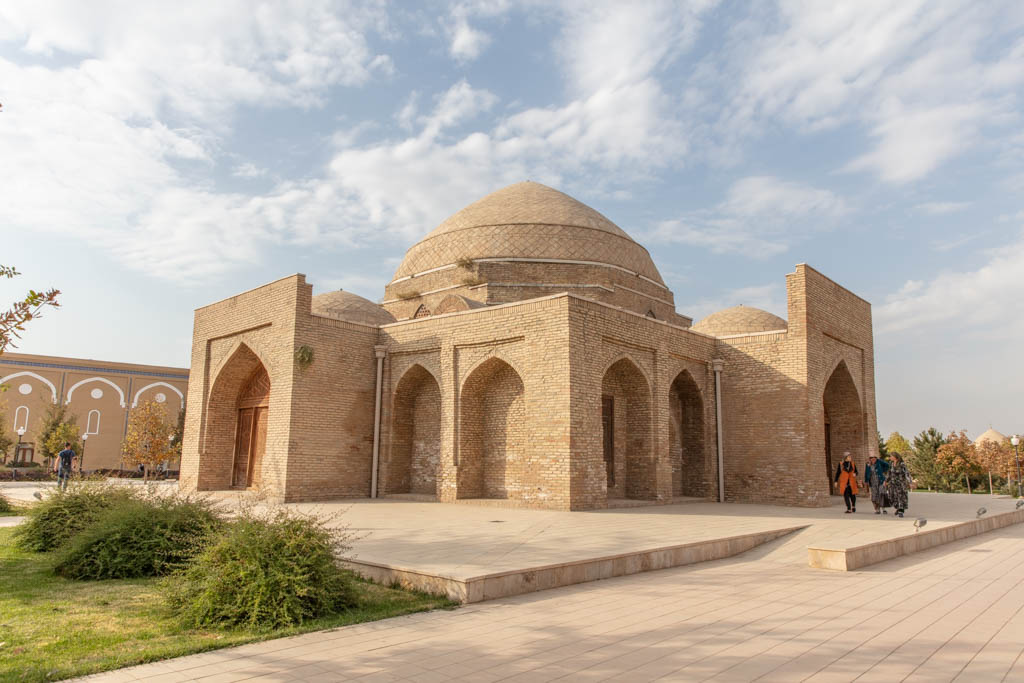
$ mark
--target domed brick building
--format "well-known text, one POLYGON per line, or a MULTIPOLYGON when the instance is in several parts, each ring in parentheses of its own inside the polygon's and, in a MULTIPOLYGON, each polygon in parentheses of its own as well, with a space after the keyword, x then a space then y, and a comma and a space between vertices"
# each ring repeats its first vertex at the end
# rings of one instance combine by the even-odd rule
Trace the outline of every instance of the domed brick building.
POLYGON ((287 277, 196 311, 181 485, 188 490, 256 489, 273 499, 292 501, 411 494, 439 499, 501 499, 512 505, 577 510, 624 504, 624 499, 666 503, 678 497, 818 506, 829 505, 831 464, 849 450, 860 463, 876 450, 871 305, 804 264, 787 276, 788 319, 742 305, 714 313, 697 323, 675 311, 674 299, 646 249, 599 212, 552 188, 526 181, 499 190, 459 211, 410 248, 378 304, 341 290, 313 296, 303 274, 287 277))

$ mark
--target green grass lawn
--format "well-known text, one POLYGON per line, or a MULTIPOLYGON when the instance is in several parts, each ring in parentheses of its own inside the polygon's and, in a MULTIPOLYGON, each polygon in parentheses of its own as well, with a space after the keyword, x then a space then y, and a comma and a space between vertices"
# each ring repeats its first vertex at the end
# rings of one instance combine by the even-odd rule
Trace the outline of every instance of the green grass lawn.
POLYGON ((12 528, 0 528, 0 681, 42 681, 60 679, 256 641, 375 620, 432 609, 454 607, 446 598, 381 586, 359 580, 360 606, 346 613, 309 622, 299 627, 267 632, 240 630, 209 631, 182 629, 164 607, 158 579, 120 580, 81 582, 58 578, 51 574, 48 555, 22 552, 12 544, 12 528))

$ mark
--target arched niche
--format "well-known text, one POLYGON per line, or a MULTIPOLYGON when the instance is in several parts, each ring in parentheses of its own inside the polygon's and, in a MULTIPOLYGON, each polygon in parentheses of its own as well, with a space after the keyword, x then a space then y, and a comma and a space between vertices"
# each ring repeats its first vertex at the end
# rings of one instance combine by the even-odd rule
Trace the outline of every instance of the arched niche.
POLYGON ((656 492, 656 479, 652 448, 652 415, 649 383, 644 375, 630 358, 620 358, 607 369, 602 379, 601 396, 603 451, 609 498, 654 499, 656 492))
POLYGON ((501 359, 491 358, 475 368, 466 380, 460 393, 460 431, 457 478, 457 498, 507 498, 519 488, 518 468, 521 464, 526 441, 525 395, 523 382, 515 369, 501 359))
POLYGON ((669 390, 669 455, 672 471, 672 496, 703 497, 707 495, 709 469, 705 444, 704 404, 698 385, 689 372, 683 369, 674 379, 669 390))
POLYGON ((440 410, 441 402, 439 385, 433 375, 418 363, 404 373, 395 390, 393 399, 392 438, 391 451, 383 488, 385 493, 411 493, 436 495, 440 460, 440 410))
POLYGON ((845 361, 841 361, 831 374, 825 386, 822 402, 824 417, 825 439, 824 468, 828 475, 829 491, 834 484, 835 469, 843 459, 845 453, 849 451, 858 467, 862 467, 867 456, 864 413, 859 394, 845 361))
POLYGON ((200 457, 200 487, 205 489, 260 488, 262 481, 262 464, 266 446, 271 386, 267 370, 256 354, 246 344, 240 344, 222 365, 213 383, 207 402, 207 415, 204 442, 200 457))

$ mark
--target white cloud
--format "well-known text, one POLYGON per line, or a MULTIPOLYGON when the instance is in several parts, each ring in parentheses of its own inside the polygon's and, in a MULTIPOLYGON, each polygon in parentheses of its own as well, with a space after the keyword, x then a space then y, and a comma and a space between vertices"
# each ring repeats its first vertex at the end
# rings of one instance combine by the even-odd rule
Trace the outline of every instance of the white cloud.
POLYGON ((451 55, 457 60, 463 62, 474 60, 480 55, 490 42, 490 35, 471 27, 466 19, 460 18, 456 23, 452 31, 450 50, 451 55))
POLYGON ((693 87, 706 90, 724 82, 737 82, 716 122, 714 136, 726 158, 734 159, 741 139, 762 134, 777 121, 812 133, 847 124, 865 129, 874 141, 873 148, 846 165, 846 170, 875 172, 888 183, 902 183, 923 178, 944 163, 980 143, 988 135, 1009 137, 1021 127, 1015 101, 1024 78, 1024 42, 1019 38, 1024 22, 1020 3, 975 3, 964 0, 943 2, 868 0, 823 3, 812 0, 781 0, 777 12, 756 13, 735 24, 729 50, 710 58, 695 74, 693 87))
POLYGON ((693 212, 679 219, 660 222, 648 237, 652 242, 684 244, 706 248, 716 253, 737 252, 756 258, 763 258, 785 252, 793 242, 816 230, 826 229, 850 210, 842 198, 829 191, 769 176, 756 176, 741 179, 731 186, 725 199, 713 208, 693 212))
POLYGON ((948 202, 926 202, 915 205, 914 208, 920 212, 931 215, 943 215, 961 211, 971 206, 971 202, 948 202))
POLYGON ((988 253, 988 262, 974 270, 946 271, 925 282, 911 279, 900 290, 887 297, 885 303, 875 309, 875 319, 881 333, 911 332, 930 335, 938 332, 958 336, 968 333, 1019 338, 1024 332, 1024 317, 1020 313, 1020 300, 1024 287, 1024 231, 1016 240, 988 253))
POLYGON ((247 179, 252 179, 262 177, 267 175, 267 169, 257 166, 249 161, 235 166, 232 170, 232 176, 247 179))
MULTIPOLYGON (((336 224, 325 210, 332 205, 331 193, 299 183, 282 185, 264 198, 214 192, 203 177, 221 160, 223 142, 240 107, 317 107, 329 88, 364 85, 375 73, 388 74, 391 60, 370 50, 364 34, 385 28, 385 17, 378 8, 316 1, 298 9, 287 3, 192 3, 170 9, 143 3, 52 7, 44 3, 11 1, 0 5, 0 74, 5 106, 0 131, 5 167, 16 170, 0 186, 6 226, 36 234, 65 233, 96 246, 153 275, 179 280, 183 276, 212 277, 238 264, 260 262, 265 245, 304 238, 303 229, 284 220, 317 219, 313 232, 336 224)), ((255 177, 260 169, 244 164, 232 170, 242 177, 255 177)))

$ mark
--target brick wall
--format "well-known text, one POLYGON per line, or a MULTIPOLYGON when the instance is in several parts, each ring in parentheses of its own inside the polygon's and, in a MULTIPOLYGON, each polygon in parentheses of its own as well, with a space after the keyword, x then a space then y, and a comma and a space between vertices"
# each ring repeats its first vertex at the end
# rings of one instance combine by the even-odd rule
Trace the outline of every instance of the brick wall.
POLYGON ((373 416, 376 381, 375 347, 383 349, 379 492, 435 492, 442 502, 469 497, 500 497, 522 505, 560 509, 604 508, 609 497, 633 497, 668 503, 676 495, 716 497, 718 472, 713 359, 723 359, 723 420, 726 500, 811 505, 828 505, 828 483, 824 463, 825 403, 838 440, 858 448, 858 461, 873 449, 874 401, 870 306, 805 265, 787 277, 789 327, 786 333, 744 335, 718 339, 605 302, 566 293, 373 327, 310 315, 311 287, 295 275, 197 311, 182 485, 194 488, 224 487, 232 456, 234 396, 257 363, 265 365, 272 385, 263 480, 268 494, 289 500, 369 495, 373 454, 373 416), (615 404, 615 484, 609 488, 603 453, 602 396, 612 396, 615 404), (314 362, 303 370, 293 356, 302 345, 312 348, 314 362))

